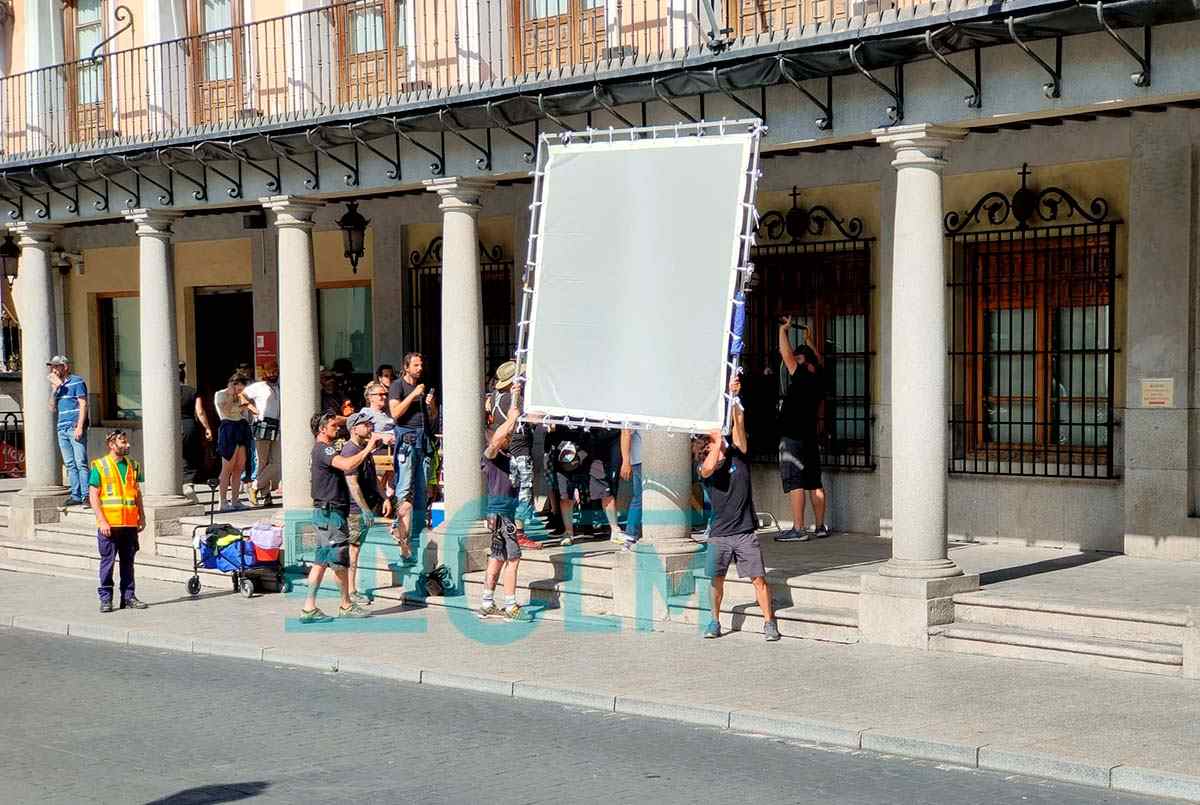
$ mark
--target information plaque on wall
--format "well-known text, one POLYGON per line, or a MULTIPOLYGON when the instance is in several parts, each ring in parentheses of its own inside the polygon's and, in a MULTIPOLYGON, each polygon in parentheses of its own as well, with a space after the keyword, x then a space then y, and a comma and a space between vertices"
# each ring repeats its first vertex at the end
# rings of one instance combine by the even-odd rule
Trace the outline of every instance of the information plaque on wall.
POLYGON ((1174 378, 1142 378, 1141 383, 1142 408, 1174 408, 1174 378))

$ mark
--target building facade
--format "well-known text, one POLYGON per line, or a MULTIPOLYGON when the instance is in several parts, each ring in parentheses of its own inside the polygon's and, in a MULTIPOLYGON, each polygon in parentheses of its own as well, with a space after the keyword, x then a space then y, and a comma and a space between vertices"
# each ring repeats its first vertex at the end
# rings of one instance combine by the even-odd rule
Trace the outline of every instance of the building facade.
MULTIPOLYGON (((0 80, 0 200, 21 250, 16 287, 24 366, 34 368, 64 349, 92 384, 92 419, 135 428, 152 491, 165 511, 180 505, 175 362, 186 361, 189 382, 209 389, 254 352, 257 336, 276 341, 282 365, 287 506, 305 506, 305 468, 287 457, 306 454, 318 367, 346 357, 363 373, 414 348, 428 354, 446 405, 446 465, 473 467, 481 445, 475 403, 485 370, 508 357, 529 227, 536 137, 547 132, 757 117, 766 121, 755 281, 745 359, 759 508, 790 518, 774 475, 775 409, 781 389, 774 337, 779 314, 802 316, 815 332, 830 375, 824 429, 831 526, 893 538, 893 563, 864 594, 863 635, 928 627, 932 602, 977 585, 947 559, 946 538, 1116 552, 1173 561, 1200 561, 1200 426, 1192 396, 1200 387, 1197 146, 1200 142, 1200 7, 1190 2, 861 2, 774 0, 769 2, 369 0, 318 6, 296 3, 159 0, 116 6, 107 0, 17 0, 0 29, 8 69, 0 80), (370 221, 364 256, 352 270, 336 223, 351 200, 370 221), (919 600, 917 624, 893 602, 919 600)), ((30 524, 59 492, 43 380, 34 370, 24 380, 30 524)), ((446 482, 451 510, 480 494, 471 471, 446 482)), ((680 449, 662 446, 663 467, 686 466, 680 449)))

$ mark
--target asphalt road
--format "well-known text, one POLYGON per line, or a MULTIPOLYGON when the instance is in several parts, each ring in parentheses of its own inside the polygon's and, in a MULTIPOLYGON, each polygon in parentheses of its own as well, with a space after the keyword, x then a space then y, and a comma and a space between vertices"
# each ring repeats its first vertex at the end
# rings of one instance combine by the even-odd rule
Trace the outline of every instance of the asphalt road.
POLYGON ((328 803, 565 803, 569 802, 642 803, 770 802, 821 803, 1121 803, 1164 802, 1071 785, 846 750, 834 750, 668 722, 371 678, 127 647, 0 629, 0 798, 6 803, 217 803, 242 801, 328 803))

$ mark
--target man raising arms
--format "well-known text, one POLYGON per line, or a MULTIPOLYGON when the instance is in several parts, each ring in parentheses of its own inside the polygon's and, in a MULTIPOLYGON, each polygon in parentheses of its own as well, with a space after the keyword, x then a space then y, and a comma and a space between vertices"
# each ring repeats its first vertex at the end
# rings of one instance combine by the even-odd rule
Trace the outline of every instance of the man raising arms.
POLYGON ((720 431, 710 433, 706 453, 699 469, 699 474, 710 493, 714 513, 708 540, 707 560, 712 587, 712 619, 704 633, 705 638, 721 637, 720 614, 725 576, 731 562, 737 563, 739 578, 751 578, 757 601, 764 619, 764 636, 767 641, 778 641, 780 637, 765 576, 765 566, 756 530, 757 524, 752 495, 749 465, 746 458, 748 449, 743 410, 737 396, 740 392, 740 378, 734 376, 728 389, 734 397, 731 419, 731 444, 727 447, 720 431))
POLYGON ((781 411, 781 435, 779 448, 780 472, 784 494, 788 496, 793 515, 793 528, 775 537, 777 542, 807 541, 810 535, 805 529, 805 495, 811 499, 815 520, 812 534, 820 538, 829 536, 829 530, 825 522, 826 498, 822 483, 818 436, 824 396, 820 356, 812 345, 811 330, 801 325, 805 343, 793 351, 789 337, 789 330, 793 325, 791 317, 784 317, 779 327, 779 349, 790 380, 781 411))
POLYGON ((517 426, 520 413, 520 386, 514 384, 504 422, 494 430, 482 457, 481 466, 484 477, 487 501, 486 516, 492 534, 479 617, 501 616, 513 621, 523 620, 516 596, 517 571, 521 555, 521 547, 517 539, 517 530, 514 520, 516 514, 518 493, 511 472, 511 458, 505 451, 517 426), (495 601, 495 587, 502 576, 504 596, 503 607, 497 607, 495 601))

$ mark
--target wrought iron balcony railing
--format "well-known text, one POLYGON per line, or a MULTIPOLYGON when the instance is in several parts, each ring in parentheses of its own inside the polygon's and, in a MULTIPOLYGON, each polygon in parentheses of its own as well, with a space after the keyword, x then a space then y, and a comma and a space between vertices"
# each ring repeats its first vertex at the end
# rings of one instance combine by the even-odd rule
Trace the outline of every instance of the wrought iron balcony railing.
MULTIPOLYGON (((560 70, 577 66, 592 68, 660 60, 708 41, 707 16, 695 0, 384 0, 357 0, 32 70, 0 79, 0 163, 83 150, 162 141, 214 130, 246 130, 261 125, 410 100, 535 75, 553 78, 560 70)), ((716 6, 731 47, 760 35, 797 36, 804 26, 913 4, 914 0, 725 0, 716 6)))

